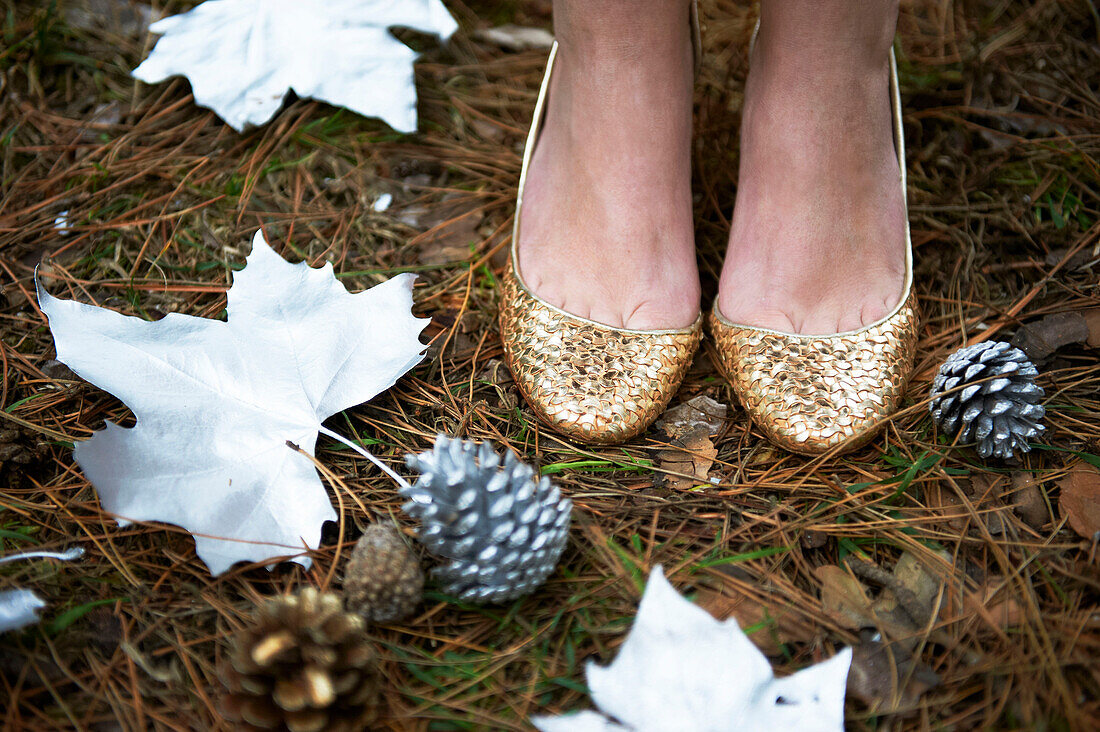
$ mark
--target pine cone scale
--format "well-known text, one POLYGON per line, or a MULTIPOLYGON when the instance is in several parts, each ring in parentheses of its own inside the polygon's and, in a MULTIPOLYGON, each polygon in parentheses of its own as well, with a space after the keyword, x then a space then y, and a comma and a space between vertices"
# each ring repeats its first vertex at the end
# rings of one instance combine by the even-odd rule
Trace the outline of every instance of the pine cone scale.
POLYGON ((296 712, 286 714, 286 726, 290 732, 322 732, 328 728, 329 716, 324 712, 316 710, 303 710, 296 712))
POLYGON ((305 708, 308 703, 307 692, 303 684, 299 683, 298 678, 292 679, 281 679, 276 682, 272 696, 277 706, 284 710, 294 712, 305 708))
POLYGON ((264 638, 252 648, 250 655, 252 662, 258 666, 266 666, 294 645, 294 639, 290 631, 284 630, 264 638))
POLYGON ((241 709, 241 719, 246 722, 262 729, 275 729, 281 723, 281 716, 276 706, 269 701, 258 699, 250 699, 241 709))

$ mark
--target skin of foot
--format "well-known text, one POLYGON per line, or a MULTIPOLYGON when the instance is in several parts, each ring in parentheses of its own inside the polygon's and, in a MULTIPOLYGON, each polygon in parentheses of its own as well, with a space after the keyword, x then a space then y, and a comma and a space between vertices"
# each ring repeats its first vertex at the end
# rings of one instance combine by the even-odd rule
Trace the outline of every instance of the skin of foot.
POLYGON ((896 0, 763 0, 759 35, 750 60, 742 123, 739 178, 727 254, 720 281, 719 310, 734 323, 804 334, 829 334, 857 329, 889 314, 904 295, 906 209, 893 137, 888 62, 897 16, 896 0))
POLYGON ((555 31, 559 46, 542 129, 528 170, 517 245, 522 279, 536 295, 571 314, 616 327, 641 330, 678 329, 692 325, 700 312, 700 289, 695 257, 690 182, 692 51, 686 0, 555 0, 555 31))

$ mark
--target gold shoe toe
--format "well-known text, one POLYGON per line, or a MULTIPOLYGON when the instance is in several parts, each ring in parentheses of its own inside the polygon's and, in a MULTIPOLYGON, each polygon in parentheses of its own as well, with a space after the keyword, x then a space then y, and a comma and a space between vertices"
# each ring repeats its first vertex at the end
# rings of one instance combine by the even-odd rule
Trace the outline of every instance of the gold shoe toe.
POLYGON ((820 454, 843 444, 846 451, 862 445, 872 437, 901 402, 915 356, 918 324, 915 293, 911 291, 899 308, 884 320, 855 332, 826 336, 800 336, 733 324, 721 317, 716 304, 708 319, 722 367, 748 414, 771 441, 788 450, 805 454, 820 454))
MULTIPOLYGON (((908 223, 905 228, 905 281, 902 299, 886 317, 858 330, 826 336, 806 336, 731 323, 722 316, 716 302, 709 319, 721 365, 748 414, 770 440, 790 451, 816 455, 839 447, 850 450, 867 442, 899 407, 914 362, 918 332, 915 292, 912 287, 912 246, 908 223)), ((894 137, 902 196, 906 191, 906 159, 896 61, 892 49, 890 53, 890 99, 894 123, 894 137)))
POLYGON ((588 443, 611 444, 628 440, 645 430, 662 412, 682 382, 702 335, 702 316, 688 329, 665 331, 641 331, 616 328, 571 315, 535 297, 520 284, 509 265, 503 279, 500 324, 506 362, 523 397, 542 421, 565 435, 588 443))

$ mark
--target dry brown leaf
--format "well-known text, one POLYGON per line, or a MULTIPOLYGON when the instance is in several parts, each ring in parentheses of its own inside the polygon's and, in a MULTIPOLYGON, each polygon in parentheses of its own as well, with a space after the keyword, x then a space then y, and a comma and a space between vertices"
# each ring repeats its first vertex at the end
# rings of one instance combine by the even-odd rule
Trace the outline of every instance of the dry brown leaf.
POLYGON ((871 562, 851 559, 845 568, 831 565, 817 568, 814 573, 822 585, 822 603, 824 612, 844 627, 853 628, 875 627, 890 637, 910 641, 938 615, 949 593, 940 591, 944 581, 937 572, 906 551, 901 557, 891 573, 871 562), (869 599, 866 589, 849 571, 883 589, 874 600, 869 599))
POLYGON ((1078 462, 1058 484, 1061 490, 1059 503, 1062 514, 1067 518, 1069 526, 1082 537, 1092 540, 1100 539, 1100 471, 1084 462, 1078 462))
POLYGON ((481 240, 478 228, 484 215, 477 211, 438 225, 439 228, 431 230, 420 239, 418 261, 423 264, 446 264, 470 259, 472 246, 481 240))
POLYGON ((1040 361, 1049 357, 1058 349, 1068 344, 1085 342, 1089 335, 1088 325, 1081 312, 1073 311, 1048 315, 1036 321, 1023 325, 1012 340, 1011 344, 1023 350, 1032 361, 1040 361))
POLYGON ((706 483, 709 479, 709 472, 714 463, 717 452, 705 427, 699 427, 673 441, 669 447, 658 452, 660 468, 680 475, 667 475, 667 485, 671 488, 683 490, 689 489, 700 483, 706 483))
POLYGON ((1012 496, 1013 510, 1027 525, 1036 530, 1041 529, 1047 522, 1049 518, 1048 508, 1038 481, 1032 473, 1017 471, 1012 474, 1012 481, 1013 491, 1012 496))
POLYGON ((1093 308, 1082 312, 1085 319, 1088 330, 1088 335, 1086 341, 1087 345, 1094 348, 1100 347, 1100 308, 1093 308))
POLYGON ((815 636, 814 631, 800 620, 796 612, 777 603, 763 603, 753 596, 741 593, 729 586, 723 591, 704 589, 697 594, 696 603, 721 621, 733 616, 743 630, 756 628, 747 635, 765 655, 776 655, 780 653, 782 644, 794 642, 799 643, 810 642, 815 636))
POLYGON ((888 713, 915 706, 921 694, 938 685, 940 680, 930 667, 913 659, 906 650, 896 644, 886 644, 876 641, 865 641, 854 646, 847 684, 847 693, 867 704, 873 711, 888 713))
MULTIPOLYGON (((976 473, 967 485, 967 491, 978 518, 986 527, 989 533, 994 536, 1002 534, 1006 531, 1008 519, 1003 515, 1009 510, 1001 499, 1001 495, 1005 492, 1007 483, 1007 476, 976 473)), ((972 531, 978 531, 976 527, 972 527, 972 531)))
POLYGON ((925 494, 929 507, 936 509, 939 514, 946 519, 947 525, 958 532, 964 530, 970 518, 967 510, 962 501, 956 494, 954 486, 946 483, 932 482, 925 487, 925 494))
MULTIPOLYGON (((1069 258, 1064 265, 1067 271, 1084 270, 1091 269, 1097 262, 1098 247, 1095 245, 1078 251, 1069 258)), ((1059 247, 1049 251, 1044 258, 1045 263, 1050 266, 1055 266, 1062 262, 1070 251, 1069 247, 1059 247)))
MULTIPOLYGON (((941 589, 944 583, 942 578, 914 555, 906 551, 898 560, 892 573, 894 584, 891 588, 884 590, 873 606, 874 611, 880 618, 900 626, 925 627, 936 613, 935 606, 937 598, 941 596, 941 589), (904 592, 905 598, 899 597, 904 592)), ((941 557, 950 562, 949 554, 941 553, 941 557)))
POLYGON ((822 585, 821 598, 824 613, 843 627, 854 629, 877 625, 871 603, 862 584, 841 567, 834 565, 826 565, 814 569, 814 575, 822 585))
POLYGON ((968 483, 964 483, 969 497, 976 503, 997 499, 1003 491, 1003 476, 983 473, 975 473, 968 483))
POLYGON ((500 408, 510 411, 518 405, 518 392, 510 371, 506 365, 500 359, 490 359, 478 375, 478 379, 492 385, 500 408))
MULTIPOLYGON (((485 216, 480 199, 465 194, 454 193, 444 196, 439 202, 429 205, 418 203, 405 206, 395 211, 394 216, 398 221, 422 232, 408 241, 416 248, 418 262, 422 264, 443 264, 467 260, 471 255, 471 246, 483 240, 478 228, 485 216)), ((426 186, 432 184, 429 176, 426 186)), ((427 177, 422 175, 413 177, 427 177)))
POLYGON ((667 410, 657 422, 657 426, 672 438, 681 437, 701 427, 706 427, 708 435, 716 435, 725 423, 728 410, 728 406, 705 395, 700 395, 667 410))
POLYGON ((976 614, 980 617, 989 617, 998 627, 1003 628, 1019 625, 1024 621, 1024 612, 1021 606, 1015 599, 1003 592, 1003 578, 989 578, 974 591, 967 590, 963 597, 963 614, 976 614))

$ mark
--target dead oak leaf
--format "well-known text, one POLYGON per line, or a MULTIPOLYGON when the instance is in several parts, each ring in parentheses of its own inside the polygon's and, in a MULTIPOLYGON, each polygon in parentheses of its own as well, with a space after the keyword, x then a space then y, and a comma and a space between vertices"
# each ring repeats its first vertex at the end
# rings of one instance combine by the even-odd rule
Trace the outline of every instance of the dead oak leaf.
POLYGON ((1058 482, 1061 492, 1059 502, 1060 508, 1070 527, 1081 536, 1094 541, 1100 539, 1100 471, 1088 464, 1081 462, 1074 465, 1066 476, 1058 482))
MULTIPOLYGON (((887 576, 883 576, 884 588, 874 605, 875 614, 884 622, 895 627, 908 627, 915 630, 927 626, 938 614, 941 608, 935 603, 945 589, 945 578, 934 569, 934 565, 922 561, 907 550, 899 558, 892 572, 887 576)), ((940 558, 950 567, 950 556, 940 552, 940 558)))
POLYGON ((1048 519, 1048 507, 1041 488, 1041 482, 1031 473, 1016 470, 1012 475, 1012 491, 1013 511, 1030 527, 1036 530, 1041 529, 1046 523, 1048 519))
POLYGON ((763 601, 752 595, 738 590, 734 585, 726 585, 722 591, 704 589, 697 593, 695 600, 698 605, 706 610, 718 620, 735 619, 759 650, 767 655, 777 655, 782 652, 782 644, 811 642, 815 636, 814 628, 802 619, 799 611, 790 605, 779 600, 763 601))
POLYGON ((876 623, 871 601, 868 597, 862 584, 845 570, 837 565, 824 565, 814 569, 813 574, 821 584, 821 600, 824 613, 843 627, 851 629, 872 626, 876 623))
POLYGON ((937 602, 944 590, 945 579, 935 569, 908 552, 904 552, 891 572, 872 563, 853 559, 849 560, 847 568, 834 565, 827 565, 816 568, 813 573, 821 585, 821 600, 824 612, 841 626, 854 629, 874 626, 894 638, 908 638, 927 625, 939 614, 941 607, 937 602), (867 588, 847 570, 881 588, 877 598, 870 599, 867 588))
POLYGON ((1092 347, 1100 346, 1100 307, 1082 310, 1050 314, 1037 321, 1023 325, 1013 339, 1012 344, 1020 348, 1033 360, 1040 361, 1047 359, 1059 349, 1069 344, 1086 343, 1092 347))
POLYGON ((728 406, 705 395, 699 395, 668 410, 657 420, 656 425, 672 438, 679 438, 701 428, 706 428, 706 434, 712 436, 717 434, 726 422, 728 406))
POLYGON ((867 640, 853 647, 852 663, 847 681, 847 694, 859 699, 874 711, 880 713, 892 713, 915 706, 923 693, 937 686, 940 680, 930 667, 913 658, 903 646, 872 640, 867 640))
POLYGON ((1025 619, 1025 610, 1010 593, 1004 591, 1004 580, 1000 578, 989 578, 974 591, 964 590, 962 601, 963 617, 976 615, 992 626, 1004 629, 1022 624, 1025 619))
POLYGON ((673 441, 670 447, 659 451, 658 456, 661 469, 673 474, 667 476, 668 486, 673 489, 687 490, 699 484, 708 482, 710 470, 715 461, 717 450, 710 438, 707 428, 699 427, 673 441))

